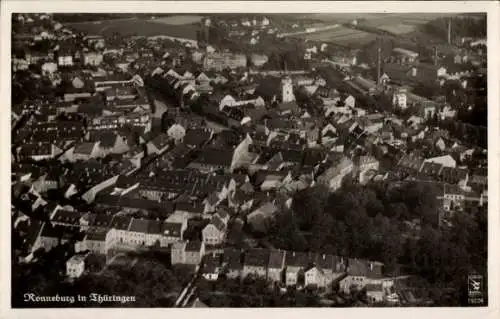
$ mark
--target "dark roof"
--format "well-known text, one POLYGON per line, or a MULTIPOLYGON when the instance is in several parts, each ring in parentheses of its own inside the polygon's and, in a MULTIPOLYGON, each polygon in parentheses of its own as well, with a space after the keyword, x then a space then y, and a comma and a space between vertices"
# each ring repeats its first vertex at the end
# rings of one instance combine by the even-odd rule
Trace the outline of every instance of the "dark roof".
POLYGON ((288 267, 297 267, 304 268, 308 266, 315 261, 314 255, 302 252, 287 252, 285 260, 285 265, 288 267))
POLYGON ((131 223, 131 217, 127 216, 119 216, 115 215, 112 220, 111 223, 110 227, 119 230, 128 230, 131 223))
POLYGON ((211 132, 205 129, 187 129, 183 140, 184 144, 189 145, 187 146, 199 147, 209 140, 211 136, 211 132))
POLYGON ((95 143, 89 143, 86 142, 76 145, 74 151, 75 154, 79 154, 90 155, 94 149, 95 143))
POLYGON ((185 248, 185 251, 196 252, 201 252, 202 242, 198 241, 191 241, 189 242, 188 242, 185 248))
POLYGON ((443 167, 440 173, 441 176, 443 181, 449 183, 455 184, 459 182, 461 180, 465 179, 468 173, 468 170, 466 169, 461 168, 443 167))
POLYGON ((284 265, 285 256, 286 252, 281 250, 271 250, 270 252, 268 268, 281 269, 284 265))
POLYGON ((224 250, 223 259, 223 264, 227 264, 227 268, 231 270, 240 270, 242 267, 242 254, 241 250, 236 249, 232 248, 228 248, 224 250))
POLYGON ((226 149, 221 149, 210 147, 203 149, 198 157, 194 162, 209 165, 224 166, 228 167, 232 164, 233 152, 234 151, 226 149))
POLYGON ((382 277, 382 264, 378 262, 372 262, 367 260, 353 259, 348 259, 348 266, 347 270, 349 275, 354 276, 364 276, 370 278, 378 278, 382 277))
POLYGON ((225 231, 226 227, 226 224, 222 221, 220 217, 216 215, 214 215, 209 223, 215 226, 218 230, 222 232, 225 231))
POLYGON ((442 164, 435 163, 431 162, 424 162, 420 170, 421 173, 431 176, 438 176, 438 174, 440 173, 442 166, 443 168, 442 164))
POLYGON ((152 143, 156 148, 160 150, 169 144, 169 140, 170 140, 167 134, 162 133, 162 134, 157 135, 150 143, 152 143))
POLYGON ((20 150, 19 155, 24 156, 32 156, 51 155, 52 153, 52 145, 51 143, 43 142, 39 142, 37 143, 32 143, 24 144, 22 145, 20 150))
POLYGON ((267 267, 268 263, 269 263, 270 251, 266 249, 250 249, 250 250, 246 252, 244 258, 244 262, 245 266, 250 266, 267 267))
POLYGON ((98 230, 90 229, 87 232, 86 240, 99 241, 105 241, 107 230, 101 230, 103 229, 98 230))
POLYGON ((100 142, 100 146, 104 148, 110 148, 114 147, 116 142, 117 136, 118 135, 111 131, 91 131, 89 140, 93 142, 101 141, 100 142))

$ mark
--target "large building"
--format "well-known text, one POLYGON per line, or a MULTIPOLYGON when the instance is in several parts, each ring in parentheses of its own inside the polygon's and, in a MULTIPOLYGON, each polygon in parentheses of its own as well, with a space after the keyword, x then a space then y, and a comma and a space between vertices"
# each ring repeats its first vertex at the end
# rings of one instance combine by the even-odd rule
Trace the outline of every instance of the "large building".
POLYGON ((229 68, 230 69, 243 68, 247 66, 247 58, 244 54, 222 53, 214 53, 206 55, 204 62, 204 67, 207 69, 211 69, 219 71, 229 68))

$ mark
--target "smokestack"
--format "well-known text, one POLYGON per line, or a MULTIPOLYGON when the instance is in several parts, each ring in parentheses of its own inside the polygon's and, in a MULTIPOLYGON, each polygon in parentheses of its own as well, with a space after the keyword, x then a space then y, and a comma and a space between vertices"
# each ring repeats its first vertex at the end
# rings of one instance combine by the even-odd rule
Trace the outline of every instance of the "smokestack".
POLYGON ((451 44, 451 17, 448 21, 448 44, 451 44))
POLYGON ((435 47, 433 48, 434 52, 434 65, 437 66, 438 62, 438 52, 437 47, 435 47))
POLYGON ((380 43, 377 52, 377 84, 380 84, 381 72, 381 50, 380 43))

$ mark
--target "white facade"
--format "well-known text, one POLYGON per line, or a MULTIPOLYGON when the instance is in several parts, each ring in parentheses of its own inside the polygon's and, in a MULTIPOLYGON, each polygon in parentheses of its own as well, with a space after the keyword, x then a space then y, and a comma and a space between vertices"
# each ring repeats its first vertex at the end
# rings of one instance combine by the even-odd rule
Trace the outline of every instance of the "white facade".
POLYGON ((85 263, 84 258, 85 257, 77 255, 79 256, 74 256, 67 261, 66 264, 66 272, 68 277, 72 278, 76 278, 80 277, 83 273, 85 269, 85 263))
POLYGON ((282 79, 281 83, 282 91, 282 102, 285 103, 295 101, 295 97, 293 91, 292 79, 289 77, 285 77, 287 78, 282 79))

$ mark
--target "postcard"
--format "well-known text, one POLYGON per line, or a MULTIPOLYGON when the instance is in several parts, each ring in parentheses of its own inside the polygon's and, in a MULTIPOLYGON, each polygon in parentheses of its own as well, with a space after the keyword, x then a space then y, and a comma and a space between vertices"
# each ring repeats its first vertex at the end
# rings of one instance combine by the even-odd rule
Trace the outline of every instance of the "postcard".
POLYGON ((6 317, 161 316, 198 316, 197 310, 172 308, 205 308, 204 316, 252 315, 252 308, 260 308, 262 316, 357 316, 368 315, 399 316, 449 316, 480 318, 498 314, 498 196, 498 85, 498 2, 481 2, 327 2, 55 1, 41 2, 9 1, 2 3, 2 93, 5 124, 5 167, 10 167, 10 186, 3 195, 10 199, 10 214, 2 214, 4 248, 2 267, 2 298, 6 317))

